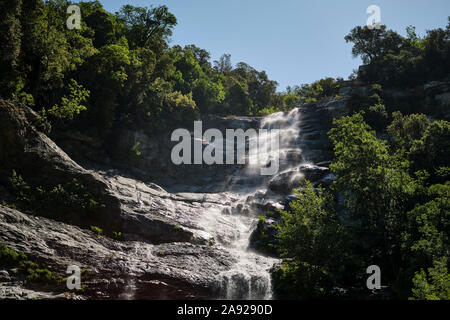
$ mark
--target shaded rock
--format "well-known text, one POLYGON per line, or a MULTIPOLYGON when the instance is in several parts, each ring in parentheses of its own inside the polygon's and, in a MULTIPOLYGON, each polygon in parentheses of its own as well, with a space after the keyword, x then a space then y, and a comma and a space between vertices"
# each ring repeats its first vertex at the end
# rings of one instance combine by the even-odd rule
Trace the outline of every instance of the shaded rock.
POLYGON ((304 179, 304 175, 297 170, 291 170, 286 172, 281 173, 272 178, 269 183, 269 187, 271 190, 281 194, 287 194, 291 192, 293 188, 299 185, 300 181, 304 179))
MULTIPOLYGON (((50 139, 44 134, 36 130, 31 120, 38 116, 30 109, 6 100, 0 100, 0 118, 2 122, 0 129, 0 185, 9 186, 9 178, 13 170, 24 177, 25 181, 34 186, 43 186, 53 188, 59 184, 63 185, 67 182, 75 179, 84 186, 89 193, 99 202, 106 206, 103 208, 99 208, 95 219, 104 223, 106 227, 117 225, 120 214, 120 203, 110 194, 106 185, 99 176, 82 168, 76 163, 50 139)), ((71 215, 67 216, 58 216, 57 218, 74 224, 85 225, 85 222, 94 223, 90 221, 82 221, 78 215, 71 215)), ((0 193, 0 200, 5 197, 0 193)))
POLYGON ((7 282, 11 280, 11 278, 8 272, 9 271, 4 270, 0 270, 0 282, 7 282))
POLYGON ((278 242, 276 238, 278 233, 278 230, 276 226, 280 221, 277 221, 273 219, 266 218, 259 220, 258 225, 251 235, 249 247, 262 253, 267 254, 273 256, 277 256, 276 246, 278 242))
MULTIPOLYGON (((49 269, 63 275, 69 265, 76 265, 83 269, 91 270, 81 281, 85 289, 80 295, 86 298, 115 299, 128 297, 136 299, 157 298, 177 299, 186 298, 204 298, 213 296, 217 281, 216 276, 218 272, 227 270, 238 260, 223 249, 213 247, 179 243, 156 245, 139 242, 118 242, 79 228, 51 220, 25 215, 15 210, 0 206, 0 241, 12 249, 26 253, 29 258, 43 265, 49 266, 49 269)), ((37 288, 30 289, 18 283, 2 284, 0 288, 0 297, 23 298, 31 298, 36 296, 27 294, 33 292, 45 292, 44 298, 62 298, 50 292, 51 288, 44 288, 48 291, 41 291, 37 288), (20 290, 28 292, 25 297, 18 294, 20 290)))
POLYGON ((333 173, 329 173, 318 182, 324 186, 329 186, 334 182, 336 178, 334 174, 333 173))
MULTIPOLYGON (((167 192, 155 184, 147 184, 128 178, 122 177, 113 172, 106 172, 86 170, 76 163, 52 141, 44 134, 37 131, 29 120, 28 114, 36 115, 28 108, 19 106, 10 102, 0 100, 0 117, 4 125, 0 129, 0 170, 1 174, 0 183, 9 184, 8 178, 13 170, 17 170, 32 185, 53 187, 60 184, 77 179, 94 198, 103 205, 92 217, 82 217, 76 211, 72 214, 54 216, 57 220, 87 228, 93 225, 98 226, 108 233, 119 231, 130 238, 138 238, 156 243, 178 242, 207 243, 214 236, 206 232, 201 220, 208 206, 214 205, 219 207, 231 202, 229 197, 222 195, 214 197, 201 194, 186 194, 174 195, 167 192), (206 201, 202 201, 205 196, 206 201)), ((0 200, 5 200, 5 195, 0 194, 0 200)))
POLYGON ((302 173, 304 175, 305 179, 310 181, 314 183, 320 180, 329 173, 329 169, 325 167, 321 167, 316 165, 307 164, 303 164, 298 167, 298 171, 302 173))
MULTIPOLYGON (((139 180, 156 182, 171 192, 223 192, 226 188, 228 178, 233 175, 236 170, 242 169, 243 165, 207 165, 203 164, 197 165, 174 165, 171 160, 171 149, 179 142, 171 141, 171 132, 162 132, 149 136, 146 132, 131 130, 126 127, 119 127, 110 139, 110 143, 106 146, 99 147, 96 138, 90 138, 79 132, 75 136, 71 133, 59 132, 55 137, 57 142, 72 157, 80 163, 99 164, 120 169, 122 173, 130 174, 139 180), (81 141, 90 141, 87 144, 81 141)), ((212 128, 219 128, 225 138, 225 129, 241 129, 258 128, 260 121, 259 117, 225 117, 205 115, 202 120, 203 131, 212 128)), ((193 142, 193 127, 185 128, 191 132, 193 142)), ((203 141, 203 147, 207 145, 207 141, 203 141)))

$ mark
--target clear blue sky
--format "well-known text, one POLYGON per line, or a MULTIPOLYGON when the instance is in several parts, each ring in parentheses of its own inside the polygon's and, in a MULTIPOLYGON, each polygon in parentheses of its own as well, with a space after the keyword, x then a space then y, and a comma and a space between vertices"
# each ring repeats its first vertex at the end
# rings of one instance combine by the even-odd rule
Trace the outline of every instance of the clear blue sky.
POLYGON ((407 25, 415 25, 417 34, 424 35, 426 30, 440 27, 445 28, 450 11, 450 0, 340 0, 192 0, 100 0, 108 11, 115 12, 124 4, 131 4, 137 6, 165 5, 177 16, 178 24, 174 30, 171 45, 181 45, 194 44, 209 51, 214 61, 225 53, 230 53, 233 64, 243 61, 259 70, 265 70, 271 78, 279 83, 278 89, 282 91, 289 85, 297 85, 314 81, 327 76, 347 78, 360 64, 359 60, 351 57, 351 44, 345 44, 344 36, 356 25, 365 25, 368 17, 366 10, 369 5, 378 5, 381 9, 381 23, 404 35, 407 25))

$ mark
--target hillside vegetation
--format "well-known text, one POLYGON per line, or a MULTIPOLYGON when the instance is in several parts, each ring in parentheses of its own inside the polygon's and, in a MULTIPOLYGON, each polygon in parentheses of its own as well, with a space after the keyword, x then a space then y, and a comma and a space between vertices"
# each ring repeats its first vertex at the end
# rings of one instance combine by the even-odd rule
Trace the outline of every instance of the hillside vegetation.
MULTIPOLYGON (((116 13, 107 12, 98 1, 78 3, 82 11, 81 29, 70 30, 66 27, 68 0, 14 0, 0 2, 1 27, 0 32, 0 97, 15 103, 2 103, 5 107, 22 104, 33 108, 37 115, 32 124, 40 131, 57 136, 58 132, 81 132, 99 142, 99 149, 107 149, 114 142, 113 133, 119 128, 142 131, 150 137, 186 125, 206 114, 259 116, 326 101, 345 99, 349 115, 335 120, 329 136, 335 154, 330 168, 336 179, 328 189, 306 182, 296 191, 298 198, 286 210, 279 213, 275 248, 269 248, 283 258, 283 263, 274 273, 274 289, 278 298, 351 298, 450 299, 449 249, 450 215, 450 125, 449 121, 450 27, 429 30, 424 37, 417 36, 413 27, 408 27, 406 38, 383 26, 379 29, 354 28, 344 39, 353 44, 353 55, 361 57, 364 64, 348 80, 325 78, 310 84, 288 87, 284 93, 277 92, 277 83, 244 62, 232 66, 230 55, 225 54, 217 61, 212 62, 208 51, 195 46, 169 46, 168 42, 178 19, 164 6, 144 8, 125 5, 116 13), (377 264, 381 268, 383 289, 368 294, 366 267, 377 264)), ((9 206, 31 214, 46 215, 50 218, 68 203, 78 212, 101 211, 103 202, 84 191, 84 187, 75 180, 50 186, 30 185, 27 177, 11 169, 11 176, 0 181, 10 181, 5 187, 15 198, 9 206)), ((3 126, 0 118, 0 134, 11 139, 0 142, 0 160, 12 158, 12 151, 18 144, 11 132, 21 128, 3 126)))

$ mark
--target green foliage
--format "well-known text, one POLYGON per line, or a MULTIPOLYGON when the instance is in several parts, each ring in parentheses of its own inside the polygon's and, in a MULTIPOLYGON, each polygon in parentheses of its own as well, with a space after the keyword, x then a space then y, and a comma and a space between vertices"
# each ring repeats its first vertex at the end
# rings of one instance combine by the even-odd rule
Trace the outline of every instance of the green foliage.
POLYGON ((408 26, 407 31, 408 36, 405 38, 383 26, 379 29, 369 29, 365 27, 356 27, 345 37, 345 41, 353 43, 352 52, 354 56, 360 56, 365 65, 359 69, 358 78, 369 83, 380 83, 385 86, 398 88, 407 86, 411 87, 426 81, 442 79, 448 76, 450 68, 450 22, 445 30, 440 28, 428 31, 425 37, 419 38, 415 32, 414 27, 408 26))
POLYGON ((29 282, 56 285, 60 284, 63 280, 63 278, 47 269, 41 267, 37 264, 29 260, 27 256, 23 253, 13 250, 3 244, 0 244, 0 266, 8 268, 18 268, 20 273, 24 275, 26 280, 29 282))
MULTIPOLYGON (((166 6, 147 7, 124 6, 115 14, 107 12, 98 1, 79 3, 83 16, 80 30, 69 30, 66 26, 68 0, 38 0, 30 2, 15 1, 1 10, 3 24, 7 23, 0 33, 3 45, 1 70, 2 97, 16 99, 38 111, 39 118, 35 125, 40 130, 49 134, 52 127, 56 137, 60 131, 77 130, 100 141, 107 148, 114 134, 114 128, 129 126, 153 135, 186 125, 207 113, 255 115, 261 110, 285 110, 283 96, 276 93, 276 82, 269 80, 265 71, 258 71, 241 62, 234 69, 229 55, 224 55, 213 68, 209 52, 194 45, 169 47, 168 42, 177 20, 166 6)), ((287 103, 291 109, 294 104, 292 97, 287 103)))
POLYGON ((444 184, 434 184, 424 190, 421 194, 424 199, 429 199, 429 201, 422 204, 416 204, 414 208, 407 213, 409 224, 408 234, 404 236, 404 246, 410 248, 412 260, 413 258, 416 264, 423 265, 428 265, 433 261, 447 255, 448 248, 450 247, 450 242, 448 236, 448 230, 450 230, 450 182, 448 181, 444 184))
POLYGON ((86 192, 85 188, 75 179, 67 183, 63 186, 59 185, 52 187, 46 187, 40 186, 34 187, 29 185, 20 175, 13 171, 10 180, 12 190, 16 197, 16 205, 27 213, 39 215, 46 217, 62 217, 69 214, 90 215, 94 214, 104 206, 94 199, 90 193, 86 192))
POLYGON ((279 109, 274 108, 276 107, 270 106, 272 107, 262 109, 257 112, 257 115, 260 116, 265 116, 278 112, 283 111, 279 109))
POLYGON ((233 67, 231 61, 231 55, 229 54, 225 54, 221 56, 219 60, 215 61, 214 62, 214 68, 217 72, 222 74, 226 74, 232 71, 233 67))
POLYGON ((101 228, 94 226, 90 226, 90 230, 94 232, 94 233, 98 235, 102 235, 103 234, 103 230, 101 228))
POLYGON ((141 151, 139 151, 140 141, 137 141, 133 147, 132 150, 136 155, 136 156, 140 156, 141 155, 141 151))
MULTIPOLYGON (((293 88, 288 87, 288 93, 294 93, 298 98, 293 100, 295 101, 294 104, 297 104, 297 100, 303 103, 313 103, 318 101, 318 100, 331 98, 337 96, 340 85, 339 86, 339 82, 343 79, 325 78, 314 82, 310 84, 304 84, 299 87, 297 86, 293 88)), ((292 95, 290 99, 293 99, 292 95)), ((290 106, 289 102, 287 105, 290 106)))
POLYGON ((273 256, 277 256, 277 251, 276 247, 277 240, 276 235, 278 230, 275 224, 271 225, 266 225, 266 216, 258 216, 258 222, 257 227, 251 236, 250 242, 251 242, 253 248, 262 253, 273 256))
POLYGON ((364 121, 377 131, 384 131, 388 122, 389 115, 387 111, 382 98, 383 94, 383 90, 380 84, 376 84, 371 85, 368 94, 362 93, 356 90, 352 93, 346 103, 346 104, 350 111, 350 113, 360 113, 364 116, 364 121))
POLYGON ((69 90, 70 92, 68 96, 63 96, 59 105, 54 106, 48 110, 48 115, 55 118, 59 120, 73 120, 76 115, 81 114, 79 113, 88 109, 81 103, 85 103, 89 96, 89 91, 85 89, 74 80, 72 79, 69 85, 69 90))
POLYGON ((403 40, 401 36, 391 30, 386 30, 386 26, 384 25, 379 28, 370 29, 366 26, 362 27, 358 26, 351 30, 349 34, 345 36, 346 42, 353 42, 354 45, 352 49, 352 53, 354 57, 360 56, 365 64, 367 64, 382 57, 388 53, 398 53, 398 52, 403 40))
MULTIPOLYGON (((335 188, 343 194, 345 202, 344 206, 353 225, 354 232, 368 235, 359 243, 363 247, 372 247, 375 252, 384 251, 388 246, 393 253, 396 249, 390 240, 397 238, 404 218, 403 214, 408 198, 414 193, 416 186, 414 181, 407 172, 408 162, 389 155, 387 143, 377 139, 374 131, 363 121, 363 117, 359 114, 335 120, 336 127, 330 130, 329 135, 334 147, 335 161, 329 166, 336 176, 335 188)), ((382 259, 381 255, 370 258, 382 259)))
POLYGON ((18 83, 18 63, 21 46, 21 36, 20 13, 22 9, 22 1, 18 0, 14 1, 3 1, 0 5, 0 42, 2 43, 2 47, 0 55, 0 96, 8 96, 12 94, 16 91, 18 83))
POLYGON ((391 297, 406 299, 412 295, 418 299, 448 299, 449 285, 446 259, 450 245, 448 235, 450 216, 450 191, 447 138, 448 123, 438 120, 431 122, 426 116, 417 114, 406 116, 396 113, 387 130, 390 135, 388 141, 381 140, 365 121, 361 113, 333 120, 335 127, 328 133, 334 148, 335 161, 329 166, 337 178, 330 189, 315 191, 308 183, 297 192, 298 200, 291 202, 291 211, 283 212, 279 235, 279 248, 284 264, 274 272, 274 288, 279 297, 289 298, 329 297, 339 293, 332 288, 346 288, 348 297, 368 297, 369 291, 365 289, 365 267, 376 263, 383 271, 383 284, 388 286, 391 297), (433 151, 429 156, 424 150, 433 151), (339 201, 329 201, 334 198, 339 201))
POLYGON ((425 131, 430 124, 430 120, 423 114, 413 114, 404 116, 398 111, 392 114, 393 118, 392 122, 387 128, 388 133, 395 139, 394 143, 395 147, 400 148, 404 148, 409 151, 411 148, 414 142, 421 139, 425 131))
POLYGON ((21 261, 25 261, 28 257, 23 253, 19 253, 13 250, 2 244, 0 244, 0 262, 3 267, 5 267, 12 268, 17 266, 21 261))
POLYGON ((119 20, 123 25, 125 32, 125 34, 130 44, 131 48, 147 47, 153 50, 158 49, 162 42, 172 35, 172 29, 177 23, 176 17, 170 12, 166 6, 153 7, 147 8, 139 7, 135 7, 131 5, 125 5, 120 10, 117 16, 119 20))
POLYGON ((291 201, 289 211, 281 211, 282 222, 279 226, 278 240, 281 256, 289 259, 284 262, 283 267, 279 270, 280 284, 291 279, 296 279, 284 290, 288 290, 284 294, 300 298, 325 296, 331 292, 332 272, 339 272, 343 256, 342 252, 344 236, 342 226, 340 226, 331 204, 331 198, 321 189, 315 190, 310 182, 305 181, 299 190, 295 190, 299 200, 291 201))
POLYGON ((443 258, 435 261, 432 267, 429 268, 427 273, 422 269, 416 273, 413 279, 414 287, 412 290, 414 296, 413 300, 450 300, 450 275, 448 271, 447 264, 447 258, 443 258))
POLYGON ((450 122, 442 120, 438 120, 433 122, 427 127, 420 140, 414 141, 410 150, 410 157, 414 162, 416 170, 426 169, 428 168, 434 171, 442 167, 450 167, 450 122))
POLYGON ((122 232, 113 232, 113 237, 114 239, 119 241, 122 240, 122 232))
POLYGON ((376 130, 379 131, 383 130, 386 126, 388 119, 388 113, 387 113, 385 105, 381 104, 375 104, 377 105, 370 106, 365 114, 365 119, 368 124, 376 130))
POLYGON ((61 276, 57 275, 49 270, 45 268, 41 268, 37 267, 37 265, 32 263, 28 263, 28 265, 24 263, 26 270, 27 273, 26 280, 30 282, 36 282, 46 284, 59 284, 63 282, 63 278, 61 276))
POLYGON ((3 201, 1 205, 8 208, 15 210, 17 210, 17 206, 14 204, 10 204, 3 201))

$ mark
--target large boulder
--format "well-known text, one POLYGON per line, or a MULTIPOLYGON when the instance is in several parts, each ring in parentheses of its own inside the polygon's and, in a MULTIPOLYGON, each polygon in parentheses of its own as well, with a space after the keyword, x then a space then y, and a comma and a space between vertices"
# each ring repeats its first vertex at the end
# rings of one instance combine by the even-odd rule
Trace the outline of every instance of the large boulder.
POLYGON ((204 233, 198 226, 192 227, 192 222, 180 223, 180 221, 189 221, 189 217, 200 211, 201 205, 195 207, 188 201, 174 197, 154 184, 148 186, 135 180, 125 178, 110 170, 106 172, 86 170, 74 161, 50 139, 43 133, 38 131, 33 124, 38 117, 31 109, 9 101, 0 100, 0 118, 2 122, 0 129, 0 187, 0 203, 11 198, 7 189, 11 189, 9 179, 13 170, 20 174, 31 187, 36 188, 41 187, 51 189, 59 185, 63 185, 74 179, 83 186, 83 193, 88 193, 94 200, 102 205, 95 209, 94 214, 86 216, 79 207, 71 210, 69 202, 62 204, 60 213, 57 208, 51 208, 58 212, 50 218, 85 228, 92 226, 97 226, 109 233, 121 232, 135 238, 155 243, 184 242, 205 243, 209 241, 212 236, 204 233), (178 215, 174 215, 174 207, 176 212, 182 212, 178 215), (62 215, 62 211, 70 213, 62 215))
POLYGON ((219 294, 217 286, 217 273, 228 271, 237 259, 225 250, 207 245, 203 246, 186 243, 178 243, 154 245, 142 242, 120 242, 74 226, 44 218, 27 215, 0 205, 0 243, 16 251, 25 253, 31 261, 47 267, 52 272, 64 276, 68 267, 74 265, 89 270, 81 275, 81 284, 84 290, 75 293, 64 288, 55 288, 48 285, 40 285, 22 281, 20 274, 3 272, 0 282, 0 298, 25 299, 37 298, 52 299, 72 298, 83 299, 201 299, 214 297, 219 294))
POLYGON ((268 185, 269 189, 275 192, 282 194, 290 194, 295 187, 299 186, 300 182, 304 179, 304 175, 296 169, 294 169, 278 174, 271 179, 268 185))
MULTIPOLYGON (((38 131, 34 125, 38 119, 38 115, 28 108, 17 103, 5 100, 0 100, 0 185, 3 185, 3 190, 7 189, 10 183, 9 179, 13 170, 22 176, 26 182, 35 187, 53 188, 59 185, 63 185, 76 179, 96 201, 103 204, 97 211, 93 221, 82 220, 77 214, 55 217, 74 224, 84 225, 88 223, 102 222, 105 227, 117 228, 120 218, 120 203, 117 198, 112 195, 105 182, 97 174, 87 171, 77 164, 71 158, 43 133, 38 131)), ((0 193, 0 201, 7 197, 6 192, 0 193)))

